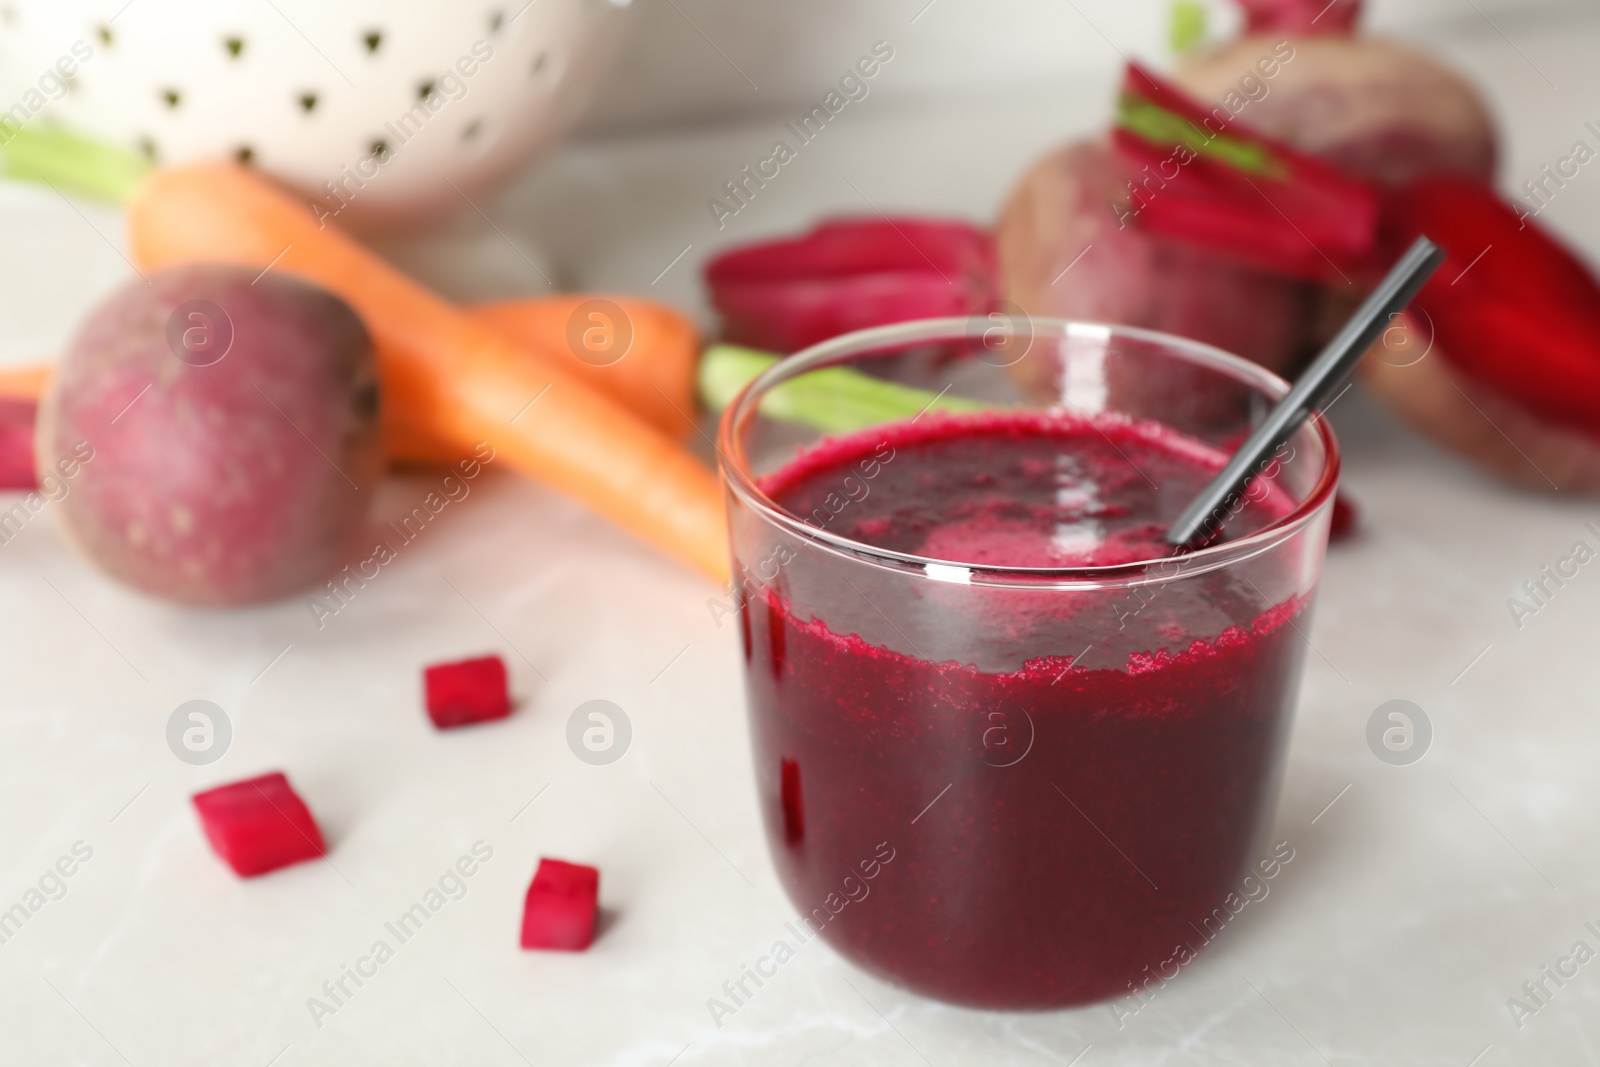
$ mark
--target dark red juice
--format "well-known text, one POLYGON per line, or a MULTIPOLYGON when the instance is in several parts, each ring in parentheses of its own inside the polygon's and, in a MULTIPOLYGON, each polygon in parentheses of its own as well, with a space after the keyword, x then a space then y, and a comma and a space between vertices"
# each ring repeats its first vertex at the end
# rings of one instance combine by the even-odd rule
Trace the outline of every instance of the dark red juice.
MULTIPOLYGON (((1048 1008, 1124 994, 1173 957, 1180 943, 1197 952, 1217 922, 1206 923, 1250 867, 1270 816, 1292 701, 1297 691, 1309 594, 1268 562, 1223 568, 1132 592, 1126 587, 1075 591, 999 588, 915 578, 868 565, 829 569, 779 556, 742 612, 759 790, 777 868, 802 917, 844 955, 881 976, 942 999, 983 1007, 1048 1008)), ((1167 554, 1160 533, 1226 457, 1155 425, 1043 415, 936 416, 821 442, 763 481, 762 490, 795 516, 866 545, 975 566, 1084 567, 1158 559, 1167 554)), ((1293 503, 1266 478, 1228 528, 1234 538, 1284 517, 1293 503)))

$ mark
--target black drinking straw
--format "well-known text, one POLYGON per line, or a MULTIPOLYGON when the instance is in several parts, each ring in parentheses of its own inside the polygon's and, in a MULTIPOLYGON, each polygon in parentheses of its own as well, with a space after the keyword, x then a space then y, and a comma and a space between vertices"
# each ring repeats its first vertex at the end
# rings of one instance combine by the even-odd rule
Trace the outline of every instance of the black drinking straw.
POLYGON ((1420 236, 1331 342, 1324 349, 1224 467, 1169 528, 1165 539, 1173 546, 1185 549, 1216 535, 1232 501, 1310 414, 1325 403, 1387 326, 1392 316, 1406 307, 1446 257, 1444 251, 1427 238, 1420 236))

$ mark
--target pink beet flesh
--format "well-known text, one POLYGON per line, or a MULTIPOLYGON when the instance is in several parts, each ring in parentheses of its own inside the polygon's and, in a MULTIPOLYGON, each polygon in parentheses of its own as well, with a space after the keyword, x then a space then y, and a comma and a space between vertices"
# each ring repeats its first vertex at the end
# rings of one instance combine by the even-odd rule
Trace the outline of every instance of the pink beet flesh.
POLYGON ((243 878, 258 875, 295 863, 323 856, 325 850, 323 837, 311 813, 280 771, 222 786, 197 794, 192 799, 212 848, 243 878))
POLYGON ((30 401, 0 398, 0 490, 30 490, 39 487, 35 470, 33 440, 37 405, 30 401))
POLYGON ((426 667, 424 674, 427 711, 435 726, 443 729, 507 717, 511 711, 505 662, 496 654, 484 657, 426 667))
POLYGON ((526 895, 520 946, 526 949, 585 950, 592 943, 597 909, 599 872, 595 867, 542 858, 526 895))
POLYGON ((792 352, 849 331, 920 318, 969 315, 988 308, 998 295, 998 271, 991 234, 963 221, 902 217, 891 219, 846 217, 827 220, 800 237, 757 243, 721 254, 709 263, 704 271, 712 302, 722 316, 724 341, 780 352, 792 352))
POLYGON ((1312 35, 1352 34, 1361 13, 1362 0, 1239 0, 1239 5, 1246 13, 1246 33, 1257 34, 1281 32, 1312 35))

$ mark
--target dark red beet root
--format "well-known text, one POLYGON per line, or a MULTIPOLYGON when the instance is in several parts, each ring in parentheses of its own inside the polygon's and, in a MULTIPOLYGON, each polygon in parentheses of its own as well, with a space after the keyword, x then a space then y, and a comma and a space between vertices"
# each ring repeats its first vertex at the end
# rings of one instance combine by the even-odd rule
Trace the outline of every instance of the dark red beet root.
POLYGON ((128 283, 95 308, 64 353, 40 407, 37 463, 41 481, 68 460, 92 457, 54 509, 56 522, 70 543, 107 573, 143 592, 193 606, 226 607, 272 601, 314 586, 359 556, 367 512, 383 470, 378 386, 371 338, 359 317, 339 297, 278 271, 202 264, 171 268, 128 283))
POLYGON ((484 657, 426 667, 424 674, 427 710, 435 726, 441 730, 506 717, 511 709, 505 663, 497 654, 484 657))
POLYGON ((39 487, 35 470, 33 440, 36 411, 36 404, 26 400, 0 399, 0 490, 31 490, 39 487))
POLYGON ((597 909, 599 872, 595 867, 542 858, 526 896, 520 945, 525 949, 544 949, 582 951, 592 943, 597 909))
POLYGON ((1231 108, 1249 128, 1289 143, 1336 166, 1349 175, 1388 185, 1402 184, 1434 173, 1457 173, 1490 185, 1499 152, 1495 124, 1485 101, 1469 81, 1438 60, 1397 41, 1353 32, 1357 7, 1346 0, 1330 6, 1323 0, 1240 0, 1250 12, 1244 37, 1185 57, 1173 75, 1179 85, 1212 107, 1233 100, 1231 108), (1256 86, 1246 110, 1238 113, 1242 78, 1256 86))
MULTIPOLYGON (((1126 182, 1135 177, 1108 144, 1096 141, 1074 143, 1047 155, 1028 170, 1009 197, 999 224, 998 239, 1007 296, 1031 316, 1117 323, 1165 331, 1211 343, 1291 378, 1310 344, 1310 318, 1318 293, 1314 284, 1220 258, 1198 246, 1162 238, 1136 226, 1122 227, 1108 204, 1126 195, 1126 182)), ((1012 371, 1036 390, 1050 387, 1031 378, 1044 364, 1024 358, 1012 371)))
POLYGON ((281 772, 273 772, 259 777, 225 785, 194 795, 192 799, 212 848, 240 877, 251 877, 306 860, 317 858, 325 854, 324 839, 311 813, 281 772))

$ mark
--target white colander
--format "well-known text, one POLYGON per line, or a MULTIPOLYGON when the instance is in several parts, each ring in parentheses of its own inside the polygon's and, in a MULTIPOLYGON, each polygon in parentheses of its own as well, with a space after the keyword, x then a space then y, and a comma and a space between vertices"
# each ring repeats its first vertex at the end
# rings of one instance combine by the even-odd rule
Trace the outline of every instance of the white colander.
POLYGON ((0 112, 10 108, 11 122, 58 119, 81 132, 134 149, 163 164, 210 156, 243 159, 301 189, 313 207, 367 228, 424 220, 459 206, 551 144, 570 126, 613 59, 627 20, 624 0, 179 0, 0 0, 0 112))

